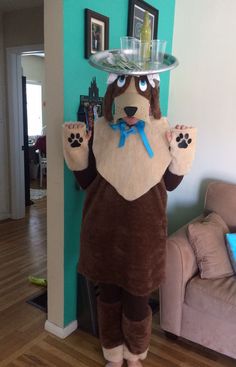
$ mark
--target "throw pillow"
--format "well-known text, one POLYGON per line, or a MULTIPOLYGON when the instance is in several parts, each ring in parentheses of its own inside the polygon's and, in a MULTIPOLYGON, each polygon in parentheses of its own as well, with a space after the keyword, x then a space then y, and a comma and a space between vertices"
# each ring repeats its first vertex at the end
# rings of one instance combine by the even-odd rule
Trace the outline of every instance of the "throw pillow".
POLYGON ((206 279, 214 279, 221 278, 233 275, 233 270, 230 262, 225 243, 225 235, 229 230, 228 226, 220 216, 213 212, 206 217, 188 225, 187 233, 191 245, 195 254, 201 278, 206 279))
POLYGON ((227 233, 226 236, 226 242, 228 250, 230 261, 235 273, 236 273, 236 233, 227 233))

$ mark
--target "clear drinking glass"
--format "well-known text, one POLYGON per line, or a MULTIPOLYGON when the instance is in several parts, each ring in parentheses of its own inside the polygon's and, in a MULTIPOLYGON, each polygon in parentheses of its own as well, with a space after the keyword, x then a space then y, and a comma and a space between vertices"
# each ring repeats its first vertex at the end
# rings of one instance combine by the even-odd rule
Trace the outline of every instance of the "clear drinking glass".
POLYGON ((128 60, 133 61, 134 61, 137 59, 137 55, 139 47, 139 43, 140 41, 134 37, 125 36, 120 38, 121 48, 121 52, 126 56, 128 60))
POLYGON ((142 42, 140 41, 139 45, 138 58, 138 62, 140 65, 144 65, 146 63, 150 61, 151 57, 151 42, 142 42))
POLYGON ((163 64, 165 51, 166 49, 166 40, 162 40, 158 39, 156 40, 152 40, 151 45, 151 61, 154 63, 163 64))

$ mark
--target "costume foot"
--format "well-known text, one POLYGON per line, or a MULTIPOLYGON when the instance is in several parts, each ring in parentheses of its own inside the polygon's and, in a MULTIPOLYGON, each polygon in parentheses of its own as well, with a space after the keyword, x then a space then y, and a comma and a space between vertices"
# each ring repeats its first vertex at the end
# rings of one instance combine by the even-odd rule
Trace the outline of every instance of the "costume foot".
POLYGON ((119 362, 109 362, 104 366, 107 367, 122 367, 123 365, 123 361, 119 362))
POLYGON ((140 360, 136 360, 138 361, 127 361, 128 367, 143 367, 143 366, 140 360))

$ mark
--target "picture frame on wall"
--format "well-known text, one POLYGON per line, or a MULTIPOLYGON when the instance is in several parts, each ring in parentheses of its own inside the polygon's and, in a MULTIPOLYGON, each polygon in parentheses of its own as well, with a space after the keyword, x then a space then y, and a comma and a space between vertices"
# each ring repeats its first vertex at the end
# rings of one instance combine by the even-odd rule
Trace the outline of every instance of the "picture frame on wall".
POLYGON ((151 27, 151 33, 152 39, 157 39, 158 26, 159 10, 142 0, 129 0, 128 23, 128 36, 132 36, 138 38, 136 39, 140 39, 140 31, 143 23, 145 11, 148 11, 150 17, 151 27))
POLYGON ((89 58, 91 54, 108 49, 109 47, 109 18, 103 15, 93 11, 89 9, 85 9, 85 58, 89 58))

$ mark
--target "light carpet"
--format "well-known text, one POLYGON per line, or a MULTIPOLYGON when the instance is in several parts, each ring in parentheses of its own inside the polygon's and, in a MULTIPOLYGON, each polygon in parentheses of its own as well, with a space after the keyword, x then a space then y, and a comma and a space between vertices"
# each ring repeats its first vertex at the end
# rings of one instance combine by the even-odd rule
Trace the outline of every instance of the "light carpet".
POLYGON ((45 189, 32 189, 31 187, 30 192, 30 199, 33 200, 38 200, 44 198, 47 194, 47 190, 45 189))

